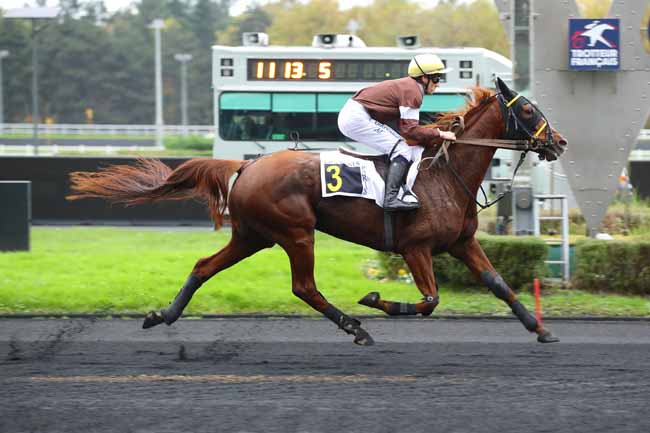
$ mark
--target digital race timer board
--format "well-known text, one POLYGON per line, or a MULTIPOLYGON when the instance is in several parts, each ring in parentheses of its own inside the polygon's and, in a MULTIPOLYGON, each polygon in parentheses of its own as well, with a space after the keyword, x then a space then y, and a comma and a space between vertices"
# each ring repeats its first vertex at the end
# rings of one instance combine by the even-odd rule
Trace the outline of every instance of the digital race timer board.
POLYGON ((341 60, 309 59, 266 59, 256 58, 247 60, 247 78, 251 81, 354 81, 380 81, 399 78, 407 76, 408 60, 341 60))

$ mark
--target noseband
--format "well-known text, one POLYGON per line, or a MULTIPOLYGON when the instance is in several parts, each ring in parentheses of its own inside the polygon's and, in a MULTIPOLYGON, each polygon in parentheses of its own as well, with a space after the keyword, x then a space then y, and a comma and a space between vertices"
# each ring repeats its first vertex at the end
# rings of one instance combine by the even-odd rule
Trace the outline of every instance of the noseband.
POLYGON ((525 97, 518 93, 511 101, 506 101, 502 93, 498 93, 494 96, 498 99, 506 125, 506 138, 514 140, 525 140, 529 142, 530 146, 530 150, 537 150, 545 148, 550 148, 553 144, 553 138, 549 122, 545 116, 538 107, 525 97), (529 104, 533 109, 533 116, 525 122, 516 114, 522 112, 524 104, 529 104), (543 119, 543 124, 534 133, 533 130, 539 123, 543 119), (539 138, 544 131, 545 133, 545 139, 539 138))

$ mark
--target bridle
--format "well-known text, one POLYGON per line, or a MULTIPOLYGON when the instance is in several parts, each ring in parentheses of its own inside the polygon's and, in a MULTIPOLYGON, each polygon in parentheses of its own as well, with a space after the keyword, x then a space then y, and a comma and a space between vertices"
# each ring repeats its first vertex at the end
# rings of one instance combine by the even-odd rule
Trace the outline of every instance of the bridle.
POLYGON ((553 138, 550 124, 545 116, 538 107, 525 97, 520 94, 518 94, 509 101, 506 101, 502 93, 497 93, 496 96, 499 101, 503 116, 506 121, 506 138, 528 140, 531 150, 535 151, 544 148, 551 148, 553 145, 553 138), (529 104, 533 110, 533 114, 531 118, 526 121, 522 121, 516 113, 521 112, 525 104, 529 104), (538 128, 533 133, 533 128, 536 128, 541 119, 543 121, 542 126, 538 128), (544 131, 545 133, 545 139, 539 138, 544 131))
POLYGON ((497 93, 481 101, 480 111, 474 114, 472 123, 479 119, 482 112, 489 107, 489 102, 496 98, 499 102, 505 124, 506 134, 504 139, 456 139, 456 143, 498 148, 528 152, 551 148, 553 144, 553 137, 549 122, 542 112, 530 101, 519 93, 508 102, 501 92, 497 93), (533 109, 533 116, 525 121, 516 114, 522 111, 525 104, 529 104, 533 109), (543 120, 543 124, 533 132, 540 120, 543 120), (544 140, 539 137, 545 132, 544 140))
POLYGON ((460 116, 451 126, 449 130, 460 136, 463 131, 479 119, 494 98, 498 100, 502 112, 506 130, 505 139, 458 139, 444 142, 434 157, 422 159, 420 166, 425 160, 432 159, 427 169, 436 164, 442 155, 444 155, 447 166, 469 196, 482 209, 476 214, 498 202, 511 192, 517 172, 523 163, 529 151, 538 151, 542 149, 551 149, 553 144, 553 138, 550 125, 546 117, 535 105, 522 95, 517 94, 508 102, 501 92, 499 92, 483 100, 472 117, 472 121, 469 126, 464 126, 464 120, 460 116), (448 148, 452 143, 456 143, 520 151, 522 152, 519 160, 514 170, 509 187, 490 202, 481 184, 480 187, 485 203, 480 203, 472 193, 466 183, 449 162, 448 148), (517 114, 523 110, 523 106, 528 103, 533 109, 533 114, 531 118, 524 121, 517 114), (544 123, 532 133, 542 119, 544 123), (545 138, 541 140, 540 135, 546 130, 545 138))

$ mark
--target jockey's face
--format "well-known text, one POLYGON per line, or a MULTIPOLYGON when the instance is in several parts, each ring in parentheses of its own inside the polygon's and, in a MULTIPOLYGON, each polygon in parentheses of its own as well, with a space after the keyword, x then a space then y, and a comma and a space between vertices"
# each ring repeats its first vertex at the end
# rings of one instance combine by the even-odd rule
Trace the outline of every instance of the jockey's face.
POLYGON ((439 85, 440 77, 439 75, 429 75, 424 78, 425 88, 424 87, 425 94, 429 94, 427 95, 433 94, 439 85))

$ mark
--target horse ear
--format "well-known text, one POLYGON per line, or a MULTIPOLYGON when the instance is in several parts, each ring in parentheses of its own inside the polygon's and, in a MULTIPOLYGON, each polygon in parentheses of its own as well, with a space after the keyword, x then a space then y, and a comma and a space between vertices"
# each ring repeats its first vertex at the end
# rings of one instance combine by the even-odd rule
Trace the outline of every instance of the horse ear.
POLYGON ((512 94, 511 90, 500 77, 496 77, 496 87, 499 92, 505 96, 508 97, 512 94))

